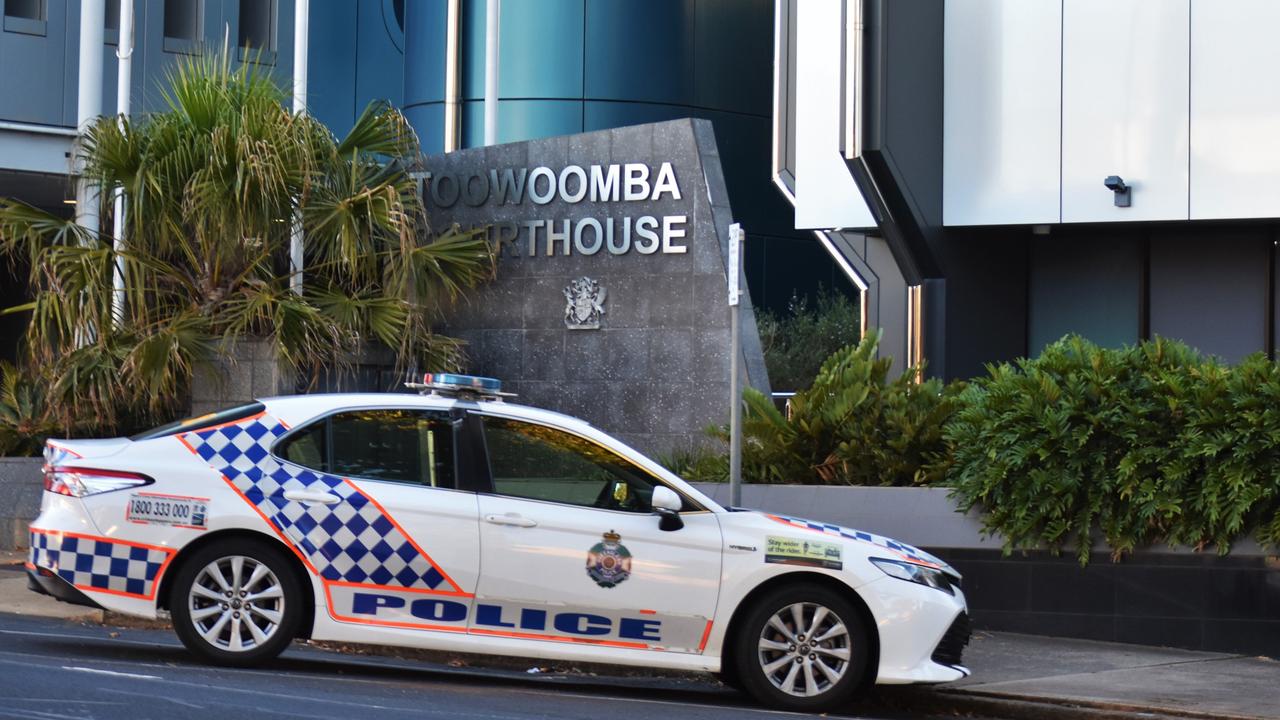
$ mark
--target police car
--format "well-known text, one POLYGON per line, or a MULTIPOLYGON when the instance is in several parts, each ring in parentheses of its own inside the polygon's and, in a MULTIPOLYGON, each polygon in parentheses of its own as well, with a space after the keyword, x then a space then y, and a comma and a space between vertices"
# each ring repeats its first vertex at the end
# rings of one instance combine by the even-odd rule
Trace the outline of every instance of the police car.
POLYGON ((956 570, 917 548, 874 534, 792 517, 721 506, 650 459, 578 419, 505 401, 497 380, 437 373, 423 378, 423 394, 347 394, 280 397, 168 425, 131 438, 48 441, 41 513, 31 526, 28 572, 31 589, 65 600, 146 618, 168 615, 184 646, 210 663, 243 666, 268 662, 298 638, 710 672, 769 706, 815 711, 837 708, 869 684, 938 683, 965 677, 960 655, 969 635, 965 599, 956 570))

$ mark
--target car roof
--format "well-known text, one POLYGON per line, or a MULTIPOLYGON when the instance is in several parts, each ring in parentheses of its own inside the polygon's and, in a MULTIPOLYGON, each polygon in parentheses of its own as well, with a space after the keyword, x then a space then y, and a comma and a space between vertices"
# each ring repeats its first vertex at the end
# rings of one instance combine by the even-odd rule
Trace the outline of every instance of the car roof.
POLYGON ((563 413, 502 400, 483 400, 479 401, 438 394, 387 393, 323 393, 267 397, 257 400, 274 410, 306 415, 325 413, 344 408, 383 407, 390 406, 445 410, 456 406, 518 418, 550 420, 558 424, 595 428, 583 420, 563 413))

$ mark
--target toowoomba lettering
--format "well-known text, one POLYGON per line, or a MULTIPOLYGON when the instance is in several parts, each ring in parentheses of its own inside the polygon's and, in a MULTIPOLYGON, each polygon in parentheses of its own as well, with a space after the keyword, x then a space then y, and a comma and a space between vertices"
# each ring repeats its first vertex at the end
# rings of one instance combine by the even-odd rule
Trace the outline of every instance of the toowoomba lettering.
POLYGON ((451 173, 418 172, 419 193, 429 208, 444 210, 493 206, 493 215, 510 217, 504 206, 525 207, 526 198, 532 206, 546 206, 557 200, 566 205, 585 203, 602 205, 600 216, 569 218, 499 219, 470 225, 471 229, 485 228, 491 243, 505 257, 567 256, 571 254, 592 255, 603 252, 613 255, 687 254, 688 214, 634 215, 609 213, 609 204, 643 203, 676 202, 684 200, 671 162, 663 162, 655 172, 647 164, 633 163, 583 166, 569 165, 557 172, 545 166, 451 173))

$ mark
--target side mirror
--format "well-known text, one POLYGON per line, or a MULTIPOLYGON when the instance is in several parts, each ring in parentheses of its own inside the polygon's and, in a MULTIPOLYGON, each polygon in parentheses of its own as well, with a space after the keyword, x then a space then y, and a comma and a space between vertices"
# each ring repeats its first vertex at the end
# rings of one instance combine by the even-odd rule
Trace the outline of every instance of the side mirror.
POLYGON ((682 506, 681 498, 672 490, 664 486, 656 486, 652 494, 651 503, 654 512, 660 516, 659 529, 663 531, 674 531, 683 528, 684 524, 679 512, 682 506))

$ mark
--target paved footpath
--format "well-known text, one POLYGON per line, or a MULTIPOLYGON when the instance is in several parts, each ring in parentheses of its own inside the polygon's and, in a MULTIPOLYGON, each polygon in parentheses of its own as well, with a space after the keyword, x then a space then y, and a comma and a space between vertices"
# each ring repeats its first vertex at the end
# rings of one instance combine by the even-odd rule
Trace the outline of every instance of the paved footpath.
MULTIPOLYGON (((873 713, 905 716, 958 714, 1005 718, 1093 720, 1097 718, 1186 718, 1224 720, 1280 720, 1280 661, 1266 658, 1006 633, 978 632, 966 653, 966 662, 974 675, 956 683, 933 687, 880 687, 870 709, 873 713)), ((101 612, 64 604, 28 591, 21 570, 22 555, 0 552, 0 613, 79 620, 94 625, 102 622, 101 612)), ((668 682, 655 679, 655 689, 668 682)), ((479 667, 485 660, 477 659, 472 664, 479 667)))
POLYGON ((913 695, 922 705, 963 709, 1003 717, 1049 718, 1166 717, 1229 719, 1280 719, 1280 660, 1257 657, 1017 634, 978 632, 966 653, 966 663, 974 673, 970 678, 913 695))

